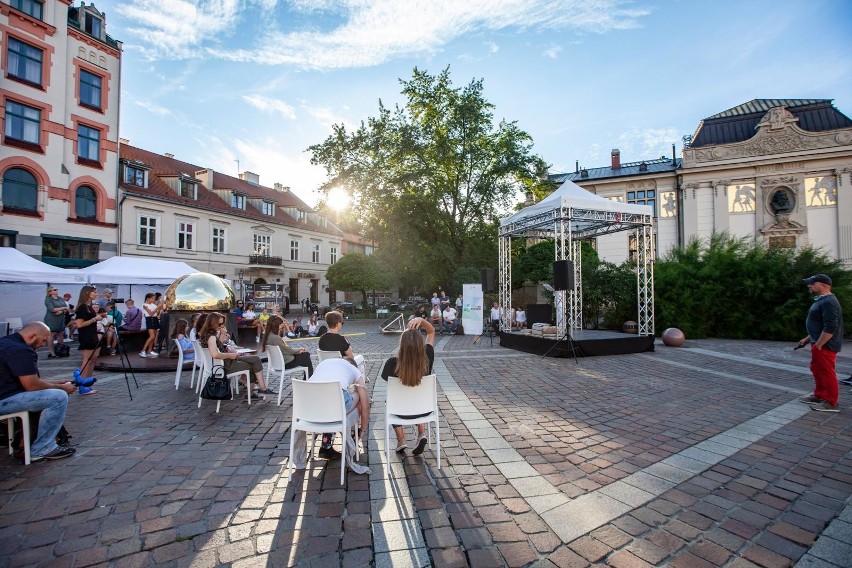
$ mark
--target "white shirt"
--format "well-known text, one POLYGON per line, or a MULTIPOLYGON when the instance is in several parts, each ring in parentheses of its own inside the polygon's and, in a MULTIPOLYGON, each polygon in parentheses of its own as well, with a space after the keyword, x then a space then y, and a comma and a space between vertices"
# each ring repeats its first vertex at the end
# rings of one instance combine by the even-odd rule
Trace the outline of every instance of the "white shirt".
POLYGON ((350 386, 354 385, 361 375, 359 368, 353 365, 345 359, 339 358, 323 360, 315 369, 313 374, 308 380, 311 382, 323 383, 334 382, 339 382, 342 389, 347 390, 350 386))
POLYGON ((251 310, 247 310, 243 312, 242 317, 244 319, 256 319, 256 313, 251 310))
POLYGON ((524 323, 526 322, 526 318, 525 311, 519 309, 516 313, 516 321, 520 323, 524 323))
POLYGON ((490 311, 490 316, 492 321, 496 321, 500 320, 500 308, 498 307, 492 307, 490 311))
POLYGON ((443 311, 443 319, 449 321, 453 321, 456 319, 457 315, 456 311, 454 308, 448 307, 443 311))

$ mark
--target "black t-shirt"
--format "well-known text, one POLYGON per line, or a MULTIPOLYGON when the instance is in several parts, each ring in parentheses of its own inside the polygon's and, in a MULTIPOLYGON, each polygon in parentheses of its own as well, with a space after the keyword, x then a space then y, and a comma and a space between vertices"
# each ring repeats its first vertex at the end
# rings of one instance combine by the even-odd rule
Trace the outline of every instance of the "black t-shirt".
MULTIPOLYGON (((96 322, 90 323, 92 324, 77 328, 78 336, 78 340, 81 346, 85 348, 92 348, 92 344, 97 344, 98 340, 97 331, 97 326, 96 322)), ((78 306, 75 312, 75 319, 80 320, 89 320, 95 318, 97 314, 91 306, 87 304, 83 304, 78 306)))
POLYGON ((326 332, 320 339, 318 343, 318 349, 324 351, 339 351, 343 357, 345 356, 347 351, 352 348, 349 341, 344 337, 338 333, 326 332))
POLYGON ((0 400, 10 397, 26 390, 20 382, 19 376, 38 375, 37 354, 30 346, 25 343, 20 333, 16 333, 0 338, 0 400))
MULTIPOLYGON (((397 357, 390 357, 385 364, 381 372, 381 375, 384 380, 388 380, 388 377, 394 376, 397 363, 397 357)), ((429 362, 428 364, 427 375, 432 373, 434 358, 434 347, 430 344, 426 344, 426 354, 429 362)))

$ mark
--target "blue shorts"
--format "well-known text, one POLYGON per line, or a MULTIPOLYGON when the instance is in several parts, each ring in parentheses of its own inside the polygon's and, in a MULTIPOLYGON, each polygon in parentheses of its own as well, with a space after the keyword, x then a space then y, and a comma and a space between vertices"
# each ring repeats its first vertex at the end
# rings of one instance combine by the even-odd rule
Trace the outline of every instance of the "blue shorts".
POLYGON ((351 393, 344 389, 342 389, 345 405, 347 413, 352 410, 355 405, 355 400, 351 393))

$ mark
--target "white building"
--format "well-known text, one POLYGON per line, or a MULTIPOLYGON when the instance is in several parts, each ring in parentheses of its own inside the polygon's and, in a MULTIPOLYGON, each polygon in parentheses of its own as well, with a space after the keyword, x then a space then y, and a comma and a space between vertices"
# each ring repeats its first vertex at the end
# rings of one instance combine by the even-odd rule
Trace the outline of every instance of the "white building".
POLYGON ((3 133, 0 154, 0 246, 12 246, 47 263, 67 267, 87 266, 116 254, 117 227, 116 206, 116 183, 118 168, 119 97, 122 44, 107 35, 105 16, 93 5, 69 6, 69 0, 0 0, 0 43, 3 80, 0 89, 3 107, 3 133))

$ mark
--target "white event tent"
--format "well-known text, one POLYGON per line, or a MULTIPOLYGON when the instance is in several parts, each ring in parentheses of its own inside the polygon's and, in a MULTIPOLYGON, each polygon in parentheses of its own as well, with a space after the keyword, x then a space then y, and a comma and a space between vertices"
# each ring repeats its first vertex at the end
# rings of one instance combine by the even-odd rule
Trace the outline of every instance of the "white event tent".
POLYGON ((78 272, 86 275, 89 283, 123 284, 134 285, 169 285, 179 277, 199 271, 184 262, 125 256, 115 256, 83 269, 78 272))
MULTIPOLYGON (((582 297, 581 244, 582 240, 623 231, 633 231, 638 244, 637 257, 638 317, 639 335, 654 335, 653 264, 654 255, 653 236, 653 209, 649 206, 623 203, 598 196, 567 180, 545 199, 501 220, 499 231, 499 298, 501 306, 512 306, 511 283, 511 238, 550 239, 554 241, 554 261, 573 260, 573 289, 554 292, 558 332, 561 337, 567 330, 582 329, 582 297)), ((501 330, 510 332, 509 310, 502 310, 501 330)))

